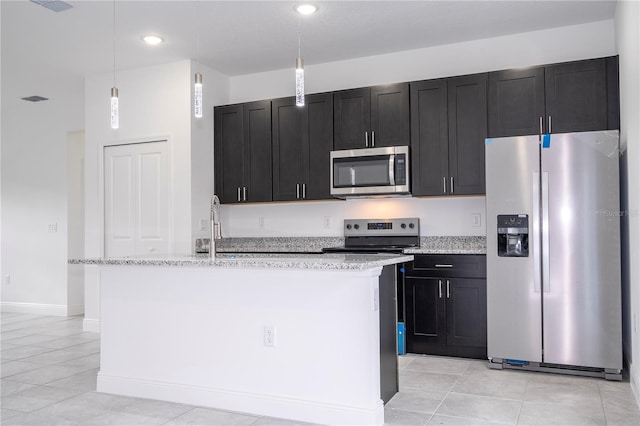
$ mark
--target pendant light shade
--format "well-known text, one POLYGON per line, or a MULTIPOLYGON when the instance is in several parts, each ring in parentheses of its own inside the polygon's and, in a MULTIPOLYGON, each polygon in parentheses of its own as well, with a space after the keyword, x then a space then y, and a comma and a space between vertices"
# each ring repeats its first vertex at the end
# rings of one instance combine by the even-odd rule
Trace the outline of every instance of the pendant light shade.
POLYGON ((296 58, 295 81, 295 86, 296 106, 305 106, 304 91, 304 76, 303 59, 299 57, 296 58))
POLYGON ((198 72, 195 73, 194 94, 194 114, 196 118, 203 118, 203 98, 202 87, 203 89, 202 82, 202 74, 198 72))
POLYGON ((110 113, 111 121, 110 119, 112 129, 119 129, 119 107, 118 90, 116 87, 112 87, 111 90, 111 115, 110 113))

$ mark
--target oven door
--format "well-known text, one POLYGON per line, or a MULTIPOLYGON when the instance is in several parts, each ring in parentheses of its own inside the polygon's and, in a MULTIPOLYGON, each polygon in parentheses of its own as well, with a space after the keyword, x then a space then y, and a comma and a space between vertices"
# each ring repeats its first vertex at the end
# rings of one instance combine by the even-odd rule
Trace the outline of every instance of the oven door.
POLYGON ((408 159, 408 147, 385 147, 377 148, 352 150, 332 151, 330 156, 331 160, 331 195, 338 197, 366 195, 409 194, 408 175, 409 170, 408 159))

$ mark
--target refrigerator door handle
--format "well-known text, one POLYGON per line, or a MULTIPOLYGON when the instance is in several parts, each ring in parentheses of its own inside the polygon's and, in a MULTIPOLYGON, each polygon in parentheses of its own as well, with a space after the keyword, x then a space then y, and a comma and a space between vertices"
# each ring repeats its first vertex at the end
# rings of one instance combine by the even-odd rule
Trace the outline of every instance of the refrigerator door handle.
MULTIPOLYGON (((539 172, 533 172, 533 206, 532 223, 533 231, 532 235, 536 238, 535 236, 539 235, 540 229, 540 179, 539 172)), ((541 267, 540 244, 539 238, 532 242, 533 270, 534 288, 534 292, 539 293, 541 292, 541 267)))
POLYGON ((543 172, 542 175, 542 251, 542 274, 543 292, 550 293, 550 274, 549 231, 549 172, 543 172))

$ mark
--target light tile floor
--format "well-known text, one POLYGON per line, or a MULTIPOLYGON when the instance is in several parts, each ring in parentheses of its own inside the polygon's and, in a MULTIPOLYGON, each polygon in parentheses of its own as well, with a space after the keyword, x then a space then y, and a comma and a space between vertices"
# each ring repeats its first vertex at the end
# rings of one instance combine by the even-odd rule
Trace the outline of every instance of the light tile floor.
MULTIPOLYGON (((102 394, 95 391, 100 347, 98 334, 82 332, 82 317, 69 318, 8 313, 1 313, 1 425, 119 425, 292 425, 296 422, 159 401, 102 394)), ((400 357, 400 391, 385 407, 386 424, 403 425, 447 424, 452 425, 640 425, 640 413, 628 382, 609 382, 599 379, 507 370, 501 371, 489 370, 485 361, 443 357, 410 355, 400 357)))

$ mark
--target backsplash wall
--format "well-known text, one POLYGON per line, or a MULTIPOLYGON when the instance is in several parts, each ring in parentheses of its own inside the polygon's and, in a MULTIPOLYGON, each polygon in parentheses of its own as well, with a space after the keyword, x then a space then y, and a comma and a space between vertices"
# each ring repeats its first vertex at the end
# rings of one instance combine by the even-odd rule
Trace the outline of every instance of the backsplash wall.
POLYGON ((343 236, 342 228, 344 219, 365 218, 379 218, 420 217, 420 236, 482 236, 486 235, 485 218, 485 196, 467 196, 461 197, 407 198, 337 200, 333 201, 275 203, 232 205, 222 205, 221 210, 222 233, 224 237, 329 236, 343 236), (474 226, 473 214, 480 214, 480 226, 474 226))

